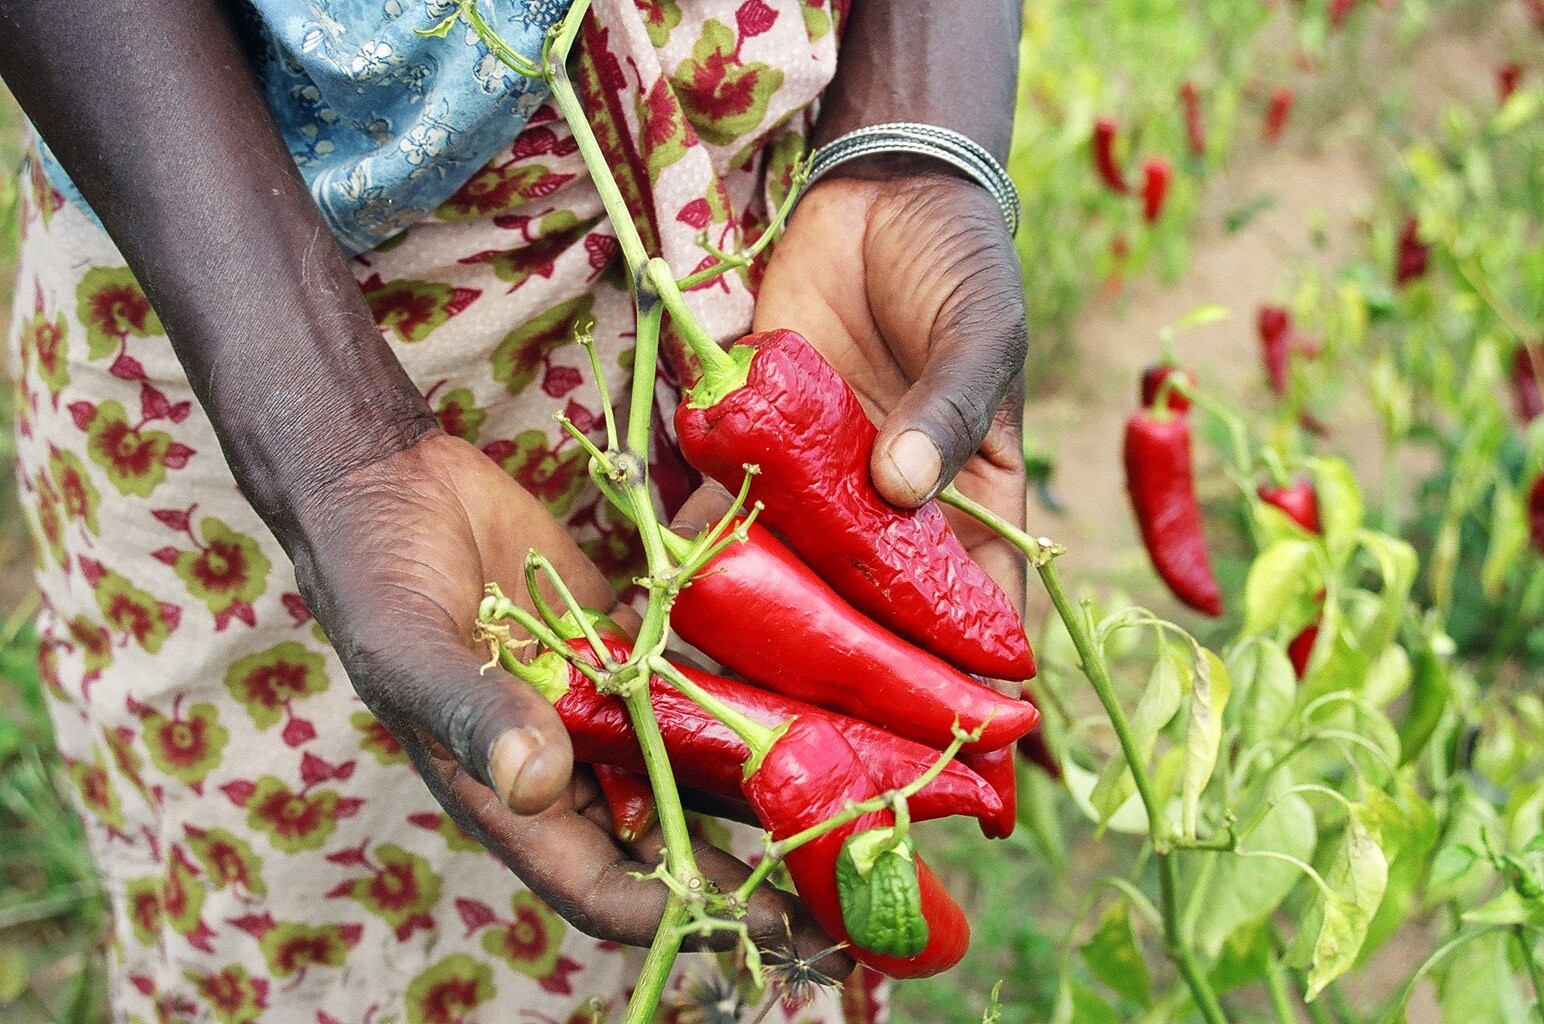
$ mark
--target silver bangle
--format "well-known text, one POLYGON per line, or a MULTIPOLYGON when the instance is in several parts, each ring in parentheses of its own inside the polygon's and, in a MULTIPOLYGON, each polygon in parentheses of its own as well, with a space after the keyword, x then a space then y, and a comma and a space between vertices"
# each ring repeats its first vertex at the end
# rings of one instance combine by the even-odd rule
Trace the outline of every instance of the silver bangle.
POLYGON ((948 129, 920 123, 898 122, 860 128, 845 134, 814 151, 809 160, 806 188, 843 163, 866 156, 888 153, 910 153, 936 158, 956 168, 987 190, 1000 207, 1010 235, 1016 234, 1019 221, 1019 198, 1012 180, 1000 164, 982 147, 964 135, 948 129))

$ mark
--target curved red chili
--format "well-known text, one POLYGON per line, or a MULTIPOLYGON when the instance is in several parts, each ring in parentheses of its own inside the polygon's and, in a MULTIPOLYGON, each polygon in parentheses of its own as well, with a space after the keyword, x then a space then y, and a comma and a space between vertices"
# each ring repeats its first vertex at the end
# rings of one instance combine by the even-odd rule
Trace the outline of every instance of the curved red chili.
POLYGON ((1142 194, 1144 219, 1150 224, 1156 222, 1161 216, 1170 187, 1173 171, 1172 165, 1167 159, 1160 157, 1151 157, 1144 162, 1142 194))
MULTIPOLYGON (((873 779, 887 791, 911 784, 936 762, 940 752, 867 724, 683 665, 675 666, 705 690, 760 725, 775 727, 797 716, 829 722, 863 758, 873 779)), ((655 678, 650 685, 650 697, 679 783, 722 797, 739 798, 742 768, 751 753, 743 740, 667 683, 655 678)), ((543 666, 554 678, 534 684, 549 697, 570 735, 576 761, 617 766, 635 772, 646 771, 641 751, 622 700, 598 693, 585 675, 553 655, 543 666)), ((1001 800, 988 784, 958 762, 950 762, 937 777, 908 801, 909 813, 918 821, 960 814, 987 820, 1001 815, 1001 800)), ((606 643, 615 661, 626 661, 630 649, 624 641, 607 636, 606 643)), ((594 664, 594 654, 585 641, 575 640, 570 645, 594 664)))
POLYGON ((1111 117, 1101 117, 1095 122, 1092 147, 1096 169, 1100 177, 1109 188, 1120 194, 1126 194, 1128 190, 1123 171, 1116 156, 1116 139, 1119 130, 1117 122, 1111 117))
POLYGON ((1407 218, 1402 228, 1396 247, 1395 283, 1397 287, 1402 287, 1425 274, 1429 265, 1430 247, 1421 241, 1419 234, 1420 226, 1417 218, 1412 216, 1407 218))
POLYGON ((1202 527, 1202 517, 1195 493, 1191 455, 1191 432, 1186 415, 1156 415, 1144 409, 1129 418, 1125 431, 1124 456, 1128 490, 1142 538, 1157 571, 1180 601, 1208 615, 1221 616, 1223 609, 1221 593, 1212 569, 1202 527))
POLYGON ((1535 358, 1544 359, 1544 351, 1521 344, 1514 352, 1512 366, 1512 386, 1514 405, 1519 420, 1525 425, 1544 412, 1544 397, 1535 369, 1535 358))
POLYGON ((1003 695, 887 631, 849 605, 759 523, 751 523, 746 542, 730 544, 679 593, 671 611, 671 625, 681 637, 721 664, 756 684, 794 699, 846 714, 938 749, 949 744, 955 722, 968 731, 983 728, 982 737, 967 749, 984 750, 1010 743, 1034 727, 1040 716, 1032 704, 1003 695))
POLYGON ((1528 498, 1528 506, 1530 529, 1530 538, 1533 548, 1544 553, 1544 475, 1541 475, 1530 487, 1528 498))
MULTIPOLYGON (((775 841, 794 835, 841 812, 849 803, 866 800, 883 792, 859 755, 829 722, 813 717, 800 717, 774 742, 759 766, 743 783, 743 794, 775 841)), ((969 946, 970 930, 965 914, 919 856, 916 860, 922 912, 928 923, 928 941, 921 953, 907 958, 878 954, 852 943, 848 948, 856 960, 894 978, 927 977, 958 964, 969 946)), ((842 919, 835 866, 847 838, 870 829, 894 826, 894 816, 888 810, 862 816, 790 851, 784 861, 801 899, 822 929, 839 942, 851 941, 842 919)))
POLYGON ((984 836, 989 839, 1007 838, 1013 832, 1017 821, 1017 775, 1014 757, 1015 745, 1009 745, 976 753, 962 753, 959 761, 979 776, 996 792, 1002 803, 1002 812, 993 819, 982 818, 979 823, 984 836))
POLYGON ((614 836, 623 843, 634 843, 641 839, 653 826, 657 819, 655 797, 645 774, 613 765, 592 762, 591 767, 611 814, 614 836))
POLYGON ((960 544, 936 500, 910 511, 886 503, 872 483, 869 464, 877 432, 849 385, 797 331, 777 330, 744 337, 735 348, 752 350, 746 382, 709 407, 682 402, 675 415, 681 450, 692 465, 734 491, 742 484, 745 463, 760 466, 749 495, 764 506, 761 519, 835 590, 870 618, 960 669, 993 678, 1027 679, 1035 668, 1022 621, 1009 599, 960 544))

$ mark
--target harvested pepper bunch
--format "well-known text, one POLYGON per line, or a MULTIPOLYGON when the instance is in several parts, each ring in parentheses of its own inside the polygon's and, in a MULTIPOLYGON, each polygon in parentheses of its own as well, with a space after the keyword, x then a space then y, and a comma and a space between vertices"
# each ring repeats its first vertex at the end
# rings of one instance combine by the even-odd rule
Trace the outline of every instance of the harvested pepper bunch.
POLYGON ((1202 526, 1202 518, 1195 491, 1191 452, 1191 432, 1187 414, 1155 406, 1142 408, 1128 420, 1125 433, 1124 454, 1128 491, 1141 535, 1156 570, 1179 600, 1197 610, 1212 616, 1221 616, 1223 608, 1221 593, 1212 568, 1202 526))
POLYGON ((1006 595, 962 547, 936 501, 907 511, 886 503, 870 481, 869 462, 877 432, 849 385, 800 334, 784 329, 747 336, 729 350, 729 357, 745 371, 742 380, 702 380, 677 409, 675 421, 683 454, 695 468, 730 488, 740 486, 747 463, 761 467, 751 484, 750 499, 764 506, 760 518, 838 593, 870 618, 961 670, 988 677, 1021 680, 1034 675, 1034 659, 1020 617, 1006 595))
POLYGON ((671 625, 684 640, 751 682, 800 701, 843 713, 939 749, 949 745, 955 725, 967 731, 982 730, 980 739, 965 749, 985 750, 1011 743, 1035 727, 1040 715, 1031 703, 1006 697, 884 629, 852 607, 759 523, 750 523, 743 543, 730 543, 680 592, 672 609, 671 625))

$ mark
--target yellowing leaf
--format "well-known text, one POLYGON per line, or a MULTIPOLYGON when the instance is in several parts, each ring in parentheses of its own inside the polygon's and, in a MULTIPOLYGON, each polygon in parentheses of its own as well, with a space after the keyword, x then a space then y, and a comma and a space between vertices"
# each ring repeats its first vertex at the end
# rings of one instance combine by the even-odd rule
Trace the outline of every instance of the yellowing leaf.
POLYGON ((1184 763, 1181 772, 1181 828, 1187 838, 1195 838, 1197 812, 1201 794, 1210 780, 1216 761, 1221 739, 1224 712, 1231 692, 1231 680, 1225 665, 1219 657, 1209 650, 1203 649, 1196 662, 1191 697, 1189 722, 1186 734, 1184 763))

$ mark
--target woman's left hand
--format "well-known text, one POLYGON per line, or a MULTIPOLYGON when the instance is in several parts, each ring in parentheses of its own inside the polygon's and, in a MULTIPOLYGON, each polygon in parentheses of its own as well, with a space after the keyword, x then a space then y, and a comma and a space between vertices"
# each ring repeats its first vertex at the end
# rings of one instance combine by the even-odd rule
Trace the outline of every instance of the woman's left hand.
MULTIPOLYGON (((758 331, 787 326, 802 333, 848 381, 880 429, 870 465, 874 483, 884 497, 903 508, 919 506, 957 476, 960 490, 1016 524, 1024 523, 1025 479, 1022 446, 1023 363, 1027 346, 1025 308, 1017 255, 997 204, 982 187, 931 168, 872 179, 831 175, 809 188, 775 247, 758 296, 753 328, 758 331)), ((953 521, 967 549, 1019 605, 1024 595, 1023 567, 1016 550, 977 523, 953 521)))

